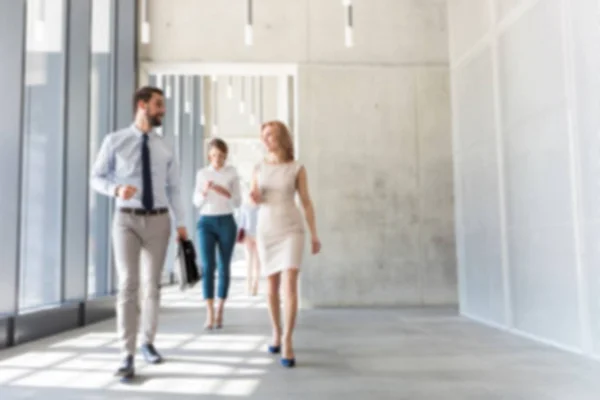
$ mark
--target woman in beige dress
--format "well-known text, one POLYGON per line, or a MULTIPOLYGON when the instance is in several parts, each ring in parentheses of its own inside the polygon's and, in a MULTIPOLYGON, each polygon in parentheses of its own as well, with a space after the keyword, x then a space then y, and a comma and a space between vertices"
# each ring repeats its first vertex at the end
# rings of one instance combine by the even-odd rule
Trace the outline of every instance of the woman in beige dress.
POLYGON ((292 337, 296 319, 298 298, 297 294, 299 269, 301 265, 305 239, 305 232, 302 214, 295 202, 295 194, 298 193, 304 210, 305 217, 310 233, 312 254, 316 254, 320 251, 321 245, 316 232, 315 215, 307 184, 307 173, 304 167, 294 159, 292 140, 288 128, 278 120, 262 124, 261 138, 268 151, 266 158, 255 169, 252 181, 251 196, 253 202, 260 205, 258 217, 256 242, 260 261, 268 279, 268 302, 274 337, 268 351, 275 354, 282 352, 281 364, 285 367, 295 367, 295 357, 293 349, 292 337), (284 289, 285 323, 283 332, 281 327, 279 290, 282 279, 284 289))

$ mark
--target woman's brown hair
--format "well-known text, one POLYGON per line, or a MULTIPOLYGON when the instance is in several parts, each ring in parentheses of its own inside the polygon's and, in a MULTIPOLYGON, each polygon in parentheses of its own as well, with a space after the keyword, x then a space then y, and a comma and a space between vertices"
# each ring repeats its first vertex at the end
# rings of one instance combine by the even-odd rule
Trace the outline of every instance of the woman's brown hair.
POLYGON ((216 148, 226 155, 228 154, 228 147, 225 141, 219 138, 213 138, 209 143, 208 149, 210 150, 212 147, 216 148))
POLYGON ((279 121, 269 121, 262 124, 261 129, 261 135, 267 127, 271 127, 276 128, 277 132, 277 141, 280 147, 283 158, 282 162, 283 161, 288 162, 294 160, 294 153, 293 142, 292 137, 288 128, 283 122, 279 121))

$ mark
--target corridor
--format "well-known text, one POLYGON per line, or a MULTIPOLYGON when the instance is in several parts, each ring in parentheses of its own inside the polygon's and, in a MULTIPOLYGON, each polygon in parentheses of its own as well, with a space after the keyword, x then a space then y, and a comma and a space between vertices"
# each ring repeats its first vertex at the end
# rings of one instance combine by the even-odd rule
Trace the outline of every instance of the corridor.
POLYGON ((165 289, 158 345, 167 361, 159 366, 146 366, 140 356, 137 361, 138 377, 134 384, 124 386, 111 376, 120 359, 112 320, 4 351, 0 355, 0 400, 30 399, 91 400, 109 399, 130 400, 153 399, 252 399, 271 400, 316 398, 325 400, 378 399, 435 400, 499 399, 506 400, 595 400, 600 392, 600 364, 471 322, 458 316, 453 309, 408 309, 302 310, 299 319, 296 348, 299 365, 295 370, 285 370, 265 350, 269 337, 269 328, 263 295, 253 299, 244 294, 243 266, 238 263, 235 267, 233 292, 223 331, 208 334, 201 329, 204 318, 199 288, 183 293, 174 288, 165 289))

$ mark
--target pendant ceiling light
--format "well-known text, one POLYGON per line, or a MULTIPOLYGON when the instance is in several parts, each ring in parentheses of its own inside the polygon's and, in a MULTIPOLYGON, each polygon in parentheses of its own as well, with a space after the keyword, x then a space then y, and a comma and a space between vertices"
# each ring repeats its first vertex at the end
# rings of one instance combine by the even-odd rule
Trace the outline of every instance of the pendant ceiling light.
POLYGON ((37 11, 37 15, 34 22, 34 34, 35 40, 39 43, 44 42, 46 27, 45 20, 45 4, 44 0, 38 0, 36 4, 36 8, 33 10, 37 11))
POLYGON ((246 7, 246 12, 245 37, 245 43, 248 47, 253 45, 253 0, 247 0, 246 7))
POLYGON ((172 97, 171 88, 171 78, 170 76, 166 76, 165 79, 166 80, 165 87, 165 96, 168 100, 169 99, 172 97))
POLYGON ((352 0, 342 0, 342 3, 345 8, 345 17, 346 21, 345 30, 345 45, 349 48, 354 46, 353 29, 353 7, 352 0))
POLYGON ((242 76, 240 79, 240 114, 243 114, 245 111, 246 91, 245 82, 245 77, 242 76))
POLYGON ((150 27, 148 7, 148 0, 142 0, 141 5, 141 11, 143 20, 141 26, 141 42, 144 44, 150 44, 150 27))
POLYGON ((192 76, 186 76, 188 75, 184 76, 184 97, 185 95, 184 111, 186 114, 190 114, 192 110, 192 76))
POLYGON ((258 79, 258 90, 259 94, 258 105, 259 110, 257 114, 258 114, 258 121, 260 125, 264 122, 264 103, 263 82, 263 78, 261 75, 258 79))
POLYGON ((232 99, 233 95, 233 78, 231 75, 228 79, 227 94, 228 99, 232 99))
POLYGON ((204 91, 204 86, 203 81, 204 77, 200 76, 198 80, 199 82, 198 87, 199 85, 199 107, 200 117, 199 121, 201 126, 205 126, 206 122, 206 118, 204 109, 204 98, 205 100, 204 91))
POLYGON ((256 79, 255 77, 251 77, 251 83, 250 81, 251 86, 250 95, 249 108, 250 118, 249 123, 250 121, 250 125, 254 126, 256 124, 255 103, 256 105, 255 96, 255 83, 256 79))
POLYGON ((213 74, 212 91, 212 108, 213 112, 212 119, 212 135, 217 137, 218 133, 218 82, 215 76, 213 74))

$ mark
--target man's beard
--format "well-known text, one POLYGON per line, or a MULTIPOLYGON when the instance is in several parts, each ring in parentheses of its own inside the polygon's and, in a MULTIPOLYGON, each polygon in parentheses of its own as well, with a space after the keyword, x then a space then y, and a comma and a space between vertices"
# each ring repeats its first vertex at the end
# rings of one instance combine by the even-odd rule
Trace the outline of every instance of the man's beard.
POLYGON ((162 116, 152 116, 146 115, 147 120, 151 127, 160 127, 162 124, 162 116))

